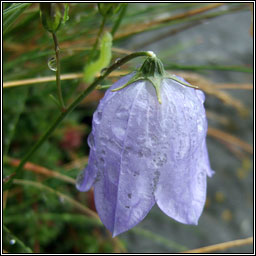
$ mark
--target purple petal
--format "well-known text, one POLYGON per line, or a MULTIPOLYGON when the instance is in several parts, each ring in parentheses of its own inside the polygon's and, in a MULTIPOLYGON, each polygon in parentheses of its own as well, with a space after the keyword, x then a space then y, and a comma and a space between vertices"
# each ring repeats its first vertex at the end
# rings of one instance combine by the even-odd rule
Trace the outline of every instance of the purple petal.
POLYGON ((205 203, 206 197, 206 173, 204 168, 202 168, 200 154, 202 154, 202 148, 197 151, 190 158, 185 161, 169 163, 160 171, 160 175, 156 191, 155 192, 156 201, 159 207, 165 214, 179 222, 186 224, 197 224, 205 203))
POLYGON ((93 135, 91 132, 90 135, 88 137, 88 143, 90 147, 90 155, 88 163, 88 165, 83 171, 78 174, 76 181, 76 188, 80 191, 84 192, 89 190, 93 184, 96 178, 97 174, 97 170, 95 167, 96 160, 94 146, 94 140, 93 135))
POLYGON ((210 164, 208 153, 206 142, 206 140, 205 140, 202 147, 201 158, 201 168, 205 170, 208 177, 212 177, 213 176, 215 172, 211 169, 210 164))
MULTIPOLYGON (((93 184, 97 176, 98 171, 97 170, 97 166, 96 158, 95 160, 97 154, 95 151, 94 131, 93 131, 89 134, 88 139, 88 144, 90 148, 90 154, 89 158, 88 165, 85 169, 78 174, 76 184, 76 188, 81 191, 84 192, 89 190, 93 184)), ((111 91, 111 90, 119 87, 128 82, 130 78, 135 74, 133 73, 123 77, 111 86, 106 92, 103 98, 100 102, 98 107, 93 116, 93 126, 94 126, 100 123, 102 116, 102 111, 106 102, 110 100, 113 96, 118 97, 121 91, 119 91, 115 93, 111 91)))
POLYGON ((159 173, 155 192, 156 201, 161 210, 169 216, 180 222, 187 224, 197 224, 199 218, 202 212, 205 203, 206 193, 206 174, 211 174, 205 142, 207 127, 207 123, 202 100, 197 95, 194 89, 183 86, 172 80, 165 80, 162 89, 162 108, 156 116, 160 116, 159 119, 154 121, 160 123, 159 136, 165 136, 166 139, 160 144, 161 148, 156 148, 156 151, 165 156, 165 160, 158 172, 159 173))
MULTIPOLYGON (((147 214, 154 204, 153 185, 152 186, 153 175, 149 166, 145 166, 147 159, 142 156, 142 154, 150 154, 146 148, 146 136, 148 122, 144 120, 148 115, 150 103, 146 93, 146 88, 153 88, 152 85, 145 86, 145 82, 139 82, 123 89, 122 93, 107 100, 102 108, 102 113, 100 122, 93 120, 93 130, 95 137, 95 143, 97 150, 97 157, 100 161, 98 167, 99 173, 94 191, 97 211, 103 223, 115 236, 131 228, 140 222, 147 214)), ((157 101, 155 95, 153 100, 157 101)))

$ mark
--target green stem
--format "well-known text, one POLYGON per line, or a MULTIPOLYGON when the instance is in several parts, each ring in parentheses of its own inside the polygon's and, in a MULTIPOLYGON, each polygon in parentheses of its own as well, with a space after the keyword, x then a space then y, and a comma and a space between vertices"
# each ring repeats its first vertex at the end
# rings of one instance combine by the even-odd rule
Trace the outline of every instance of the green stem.
POLYGON ((116 21, 111 31, 111 34, 114 39, 114 35, 119 27, 123 18, 125 15, 128 4, 126 4, 122 6, 121 9, 120 13, 117 20, 116 21))
POLYGON ((93 57, 95 56, 95 52, 98 46, 100 37, 102 34, 107 18, 107 16, 104 16, 100 27, 97 35, 96 40, 93 46, 93 49, 91 50, 87 63, 88 61, 88 63, 92 61, 93 57))
MULTIPOLYGON (((84 91, 76 98, 66 110, 66 111, 62 112, 57 118, 49 127, 39 140, 36 143, 28 152, 21 161, 18 167, 16 168, 15 173, 16 175, 20 173, 20 171, 24 165, 29 159, 37 150, 49 137, 56 128, 61 122, 86 96, 95 89, 98 84, 113 71, 132 59, 143 56, 146 57, 151 57, 153 53, 147 52, 137 52, 126 56, 121 59, 120 59, 113 64, 113 65, 106 69, 106 71, 100 76, 84 91)), ((10 183, 13 178, 13 176, 9 179, 8 183, 10 184, 10 183)))
POLYGON ((60 70, 60 57, 59 53, 60 51, 58 42, 57 37, 55 33, 52 33, 53 38, 54 42, 55 49, 56 61, 56 80, 58 95, 59 100, 62 112, 63 110, 63 113, 66 109, 63 98, 62 93, 61 87, 60 70))

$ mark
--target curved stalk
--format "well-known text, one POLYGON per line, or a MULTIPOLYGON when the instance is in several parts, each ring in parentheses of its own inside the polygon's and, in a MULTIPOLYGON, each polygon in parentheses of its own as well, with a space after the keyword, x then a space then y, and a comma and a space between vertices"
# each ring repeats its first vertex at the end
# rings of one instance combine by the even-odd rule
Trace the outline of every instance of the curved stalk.
POLYGON ((15 175, 17 179, 18 176, 19 178, 20 171, 24 165, 29 159, 50 136, 52 133, 61 122, 69 113, 73 111, 76 106, 91 92, 95 89, 98 84, 104 79, 113 71, 132 59, 143 56, 146 57, 151 57, 153 53, 149 52, 137 52, 130 54, 115 62, 113 65, 106 69, 106 71, 99 77, 84 91, 66 108, 49 127, 46 131, 36 143, 28 152, 23 158, 18 166, 15 171, 8 181, 5 185, 8 187, 11 183, 11 182, 15 175))

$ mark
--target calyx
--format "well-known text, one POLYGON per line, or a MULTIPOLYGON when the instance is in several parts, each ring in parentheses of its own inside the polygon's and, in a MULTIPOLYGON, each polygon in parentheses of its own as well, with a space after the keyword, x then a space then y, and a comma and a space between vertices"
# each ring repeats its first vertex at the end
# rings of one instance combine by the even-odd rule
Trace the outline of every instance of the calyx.
POLYGON ((161 61, 155 56, 151 56, 153 57, 148 57, 144 62, 140 68, 132 78, 125 84, 120 87, 116 88, 111 91, 117 91, 122 89, 131 84, 141 80, 146 80, 148 81, 154 86, 159 103, 161 104, 161 97, 160 90, 163 79, 171 79, 185 86, 191 87, 196 89, 199 87, 192 85, 191 85, 182 81, 174 75, 168 74, 164 69, 164 67, 161 61))

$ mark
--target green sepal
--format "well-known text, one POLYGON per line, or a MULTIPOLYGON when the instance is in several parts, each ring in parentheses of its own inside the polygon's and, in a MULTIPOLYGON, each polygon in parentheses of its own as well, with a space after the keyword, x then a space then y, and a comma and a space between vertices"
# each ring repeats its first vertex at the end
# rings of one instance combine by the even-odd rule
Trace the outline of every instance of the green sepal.
POLYGON ((154 77, 148 77, 145 79, 149 81, 150 82, 151 82, 155 89, 158 101, 161 104, 162 103, 160 91, 160 87, 163 79, 165 78, 160 76, 156 76, 154 77))
POLYGON ((141 80, 148 81, 154 86, 156 93, 158 101, 160 104, 162 103, 160 89, 161 91, 161 86, 163 79, 170 79, 175 81, 185 86, 197 89, 198 87, 187 83, 182 81, 174 75, 171 75, 166 72, 165 73, 164 67, 162 63, 158 58, 154 56, 155 57, 148 57, 142 65, 141 67, 131 79, 125 84, 120 87, 117 88, 112 90, 114 92, 122 89, 126 87, 131 84, 141 80))
POLYGON ((120 90, 126 87, 131 84, 136 82, 140 80, 145 80, 145 77, 140 74, 142 73, 138 72, 128 81, 128 82, 120 87, 116 88, 117 89, 112 89, 113 92, 120 90))
POLYGON ((141 67, 136 73, 127 83, 120 87, 112 90, 114 92, 122 89, 126 87, 131 84, 141 80, 146 80, 150 82, 154 87, 155 88, 157 97, 160 104, 162 103, 160 93, 160 88, 162 81, 165 77, 165 72, 162 64, 160 60, 155 57, 148 57, 145 61, 141 67))
POLYGON ((189 84, 182 81, 180 79, 173 75, 168 74, 164 77, 172 80, 173 80, 185 86, 190 87, 196 89, 200 88, 199 87, 194 85, 189 84))

